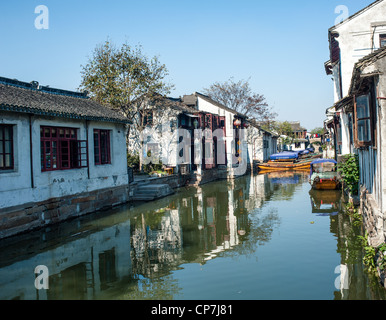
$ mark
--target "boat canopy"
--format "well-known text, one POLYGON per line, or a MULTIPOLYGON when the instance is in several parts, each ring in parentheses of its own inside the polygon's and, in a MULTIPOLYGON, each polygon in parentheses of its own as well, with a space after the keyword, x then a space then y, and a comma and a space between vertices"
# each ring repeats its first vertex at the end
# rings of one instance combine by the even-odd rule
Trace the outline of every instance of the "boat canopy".
POLYGON ((319 164, 323 165, 325 163, 330 163, 335 165, 338 163, 334 160, 332 159, 328 159, 320 158, 322 159, 317 159, 311 162, 310 177, 311 177, 314 172, 314 165, 318 165, 319 164))
POLYGON ((285 151, 283 152, 271 155, 270 158, 272 160, 276 160, 293 159, 298 159, 298 152, 289 151, 285 151))
POLYGON ((334 160, 332 159, 328 159, 320 158, 322 159, 317 159, 311 162, 311 165, 321 163, 329 163, 327 162, 336 164, 338 163, 334 160))

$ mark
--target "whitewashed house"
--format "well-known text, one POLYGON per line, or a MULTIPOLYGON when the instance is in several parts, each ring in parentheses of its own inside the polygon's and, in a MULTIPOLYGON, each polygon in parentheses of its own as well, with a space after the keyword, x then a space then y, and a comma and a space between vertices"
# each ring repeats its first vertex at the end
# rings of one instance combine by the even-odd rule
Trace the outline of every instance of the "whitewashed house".
POLYGON ((334 85, 334 120, 328 124, 330 129, 334 130, 335 138, 335 148, 338 156, 348 154, 353 152, 352 143, 352 126, 353 120, 349 114, 345 112, 343 106, 349 93, 354 65, 362 58, 372 53, 382 46, 386 44, 386 0, 378 0, 336 25, 330 28, 328 32, 329 38, 330 56, 330 60, 325 63, 326 74, 332 77, 334 85))
POLYGON ((273 133, 266 130, 262 129, 256 121, 252 120, 248 120, 249 126, 247 130, 247 134, 248 152, 249 162, 252 168, 255 168, 254 164, 269 161, 271 155, 277 153, 277 142, 279 136, 273 133))
POLYGON ((142 165, 151 164, 159 164, 166 168, 172 169, 172 173, 180 173, 182 167, 188 172, 192 171, 191 150, 180 150, 180 132, 183 136, 181 128, 185 128, 190 134, 194 128, 194 120, 198 121, 199 116, 195 115, 197 110, 187 107, 178 99, 156 95, 150 98, 146 99, 142 102, 141 110, 137 115, 135 121, 136 125, 131 128, 129 136, 128 150, 130 154, 139 154, 142 165))
POLYGON ((226 161, 228 173, 230 177, 243 175, 247 172, 249 160, 248 159, 248 154, 247 135, 246 130, 248 126, 247 121, 247 116, 225 106, 215 101, 209 97, 200 93, 196 92, 191 95, 185 95, 182 100, 188 106, 198 109, 199 111, 208 112, 217 115, 223 124, 225 141, 226 141, 226 161))
POLYGON ((37 82, 28 83, 0 77, 0 238, 60 221, 128 201, 128 181, 126 151, 126 128, 128 121, 124 116, 93 101, 84 94, 40 86, 37 82))
POLYGON ((386 238, 386 165, 385 123, 386 77, 386 1, 380 0, 375 2, 329 30, 331 59, 325 66, 328 74, 333 76, 334 84, 335 103, 333 107, 328 109, 330 118, 326 123, 332 133, 338 156, 348 154, 356 154, 359 158, 360 182, 360 191, 359 195, 361 211, 365 225, 365 229, 368 233, 370 245, 376 247, 385 242, 386 238))
POLYGON ((386 47, 378 50, 362 59, 355 64, 352 80, 349 91, 349 96, 341 102, 340 106, 353 120, 350 130, 352 135, 352 142, 351 147, 359 157, 360 175, 360 192, 361 206, 372 243, 376 245, 385 242, 386 232, 386 173, 386 136, 384 131, 386 127, 386 123, 385 119, 386 115, 386 47))
POLYGON ((131 128, 128 147, 131 154, 140 154, 141 164, 159 164, 171 173, 185 175, 192 175, 193 180, 208 181, 201 176, 209 176, 211 171, 212 177, 208 180, 215 180, 217 175, 213 174, 219 166, 226 164, 225 153, 224 128, 225 124, 222 118, 209 112, 200 111, 196 108, 185 104, 181 99, 156 95, 143 101, 142 113, 137 116, 139 125, 131 128))

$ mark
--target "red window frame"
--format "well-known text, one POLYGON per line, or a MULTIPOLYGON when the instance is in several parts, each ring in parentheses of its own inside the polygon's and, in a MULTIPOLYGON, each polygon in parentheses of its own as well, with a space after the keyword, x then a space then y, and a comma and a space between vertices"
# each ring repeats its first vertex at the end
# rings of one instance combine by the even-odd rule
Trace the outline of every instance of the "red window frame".
POLYGON ((88 148, 87 141, 77 139, 77 128, 46 126, 40 126, 41 148, 41 168, 42 172, 49 171, 76 169, 88 167, 88 148))
POLYGON ((93 133, 94 145, 94 161, 95 165, 100 165, 111 164, 111 159, 110 136, 110 130, 100 129, 94 129, 93 133))
POLYGON ((0 124, 0 170, 10 170, 14 169, 14 152, 13 131, 13 125, 8 125, 0 124))

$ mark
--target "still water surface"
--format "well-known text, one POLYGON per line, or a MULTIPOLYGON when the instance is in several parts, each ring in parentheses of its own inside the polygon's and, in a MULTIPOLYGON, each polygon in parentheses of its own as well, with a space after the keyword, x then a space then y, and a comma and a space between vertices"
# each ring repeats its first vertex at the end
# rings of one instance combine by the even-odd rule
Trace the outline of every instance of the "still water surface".
POLYGON ((310 192, 307 174, 302 172, 247 176, 231 181, 221 181, 198 187, 181 188, 175 195, 154 202, 121 207, 112 211, 94 214, 13 239, 8 239, 0 242, 0 299, 112 299, 239 300, 295 300, 385 299, 385 291, 372 279, 368 279, 361 262, 362 251, 358 240, 359 228, 353 227, 348 216, 343 213, 340 192, 310 192), (39 265, 47 266, 49 273, 49 290, 36 290, 34 268, 39 265))

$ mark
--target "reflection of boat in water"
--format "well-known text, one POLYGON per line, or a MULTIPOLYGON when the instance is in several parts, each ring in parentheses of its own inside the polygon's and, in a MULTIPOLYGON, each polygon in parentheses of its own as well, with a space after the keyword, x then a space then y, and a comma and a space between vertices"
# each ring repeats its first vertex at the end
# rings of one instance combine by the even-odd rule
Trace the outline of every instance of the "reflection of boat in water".
POLYGON ((290 171, 260 171, 259 174, 263 174, 267 176, 273 184, 297 184, 301 181, 300 177, 305 178, 308 176, 308 170, 292 170, 290 171))
POLYGON ((308 150, 303 150, 299 151, 285 151, 280 153, 274 154, 270 156, 270 160, 266 163, 260 164, 258 166, 260 170, 271 171, 301 170, 309 170, 311 162, 316 159, 322 157, 322 154, 317 154, 313 153, 308 150))
POLYGON ((317 190, 311 189, 309 193, 311 201, 312 209, 312 213, 316 213, 320 216, 333 216, 338 214, 340 210, 341 206, 341 193, 336 190, 326 190, 322 192, 317 190))
POLYGON ((340 182, 337 171, 336 167, 337 163, 335 160, 329 159, 318 159, 313 161, 310 165, 311 170, 310 173, 309 181, 313 189, 320 190, 337 190, 340 186, 340 182))

